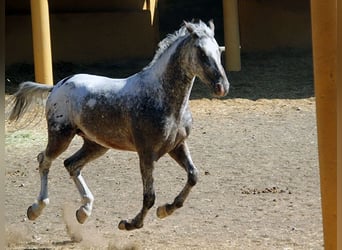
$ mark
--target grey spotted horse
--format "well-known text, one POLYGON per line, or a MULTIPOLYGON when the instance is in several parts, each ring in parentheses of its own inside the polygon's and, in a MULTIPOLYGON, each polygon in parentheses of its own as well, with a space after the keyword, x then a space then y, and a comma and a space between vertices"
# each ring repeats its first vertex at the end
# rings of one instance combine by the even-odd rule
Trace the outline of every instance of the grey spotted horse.
POLYGON ((159 48, 150 64, 141 71, 124 79, 114 79, 101 76, 85 74, 77 74, 63 79, 54 86, 49 86, 31 82, 23 82, 14 96, 13 107, 7 120, 15 121, 21 118, 29 108, 30 104, 44 93, 48 94, 45 110, 48 128, 48 142, 45 150, 38 155, 39 169, 41 181, 41 188, 37 201, 28 208, 27 215, 30 220, 35 220, 49 202, 48 193, 48 175, 51 164, 61 153, 65 151, 75 135, 81 136, 84 141, 83 146, 74 154, 65 160, 64 164, 75 184, 81 196, 82 205, 76 212, 76 216, 79 223, 83 223, 91 214, 94 198, 80 172, 86 163, 105 154, 110 148, 138 152, 143 185, 143 205, 138 214, 132 220, 122 220, 117 227, 123 230, 131 230, 141 228, 145 217, 149 209, 155 204, 155 193, 153 185, 153 171, 155 163, 162 155, 169 154, 187 173, 187 181, 184 187, 172 203, 163 205, 157 208, 157 217, 163 218, 169 215, 182 206, 192 187, 196 184, 198 177, 198 171, 192 161, 186 140, 189 135, 192 123, 192 118, 189 106, 189 98, 195 77, 199 77, 201 81, 208 85, 215 96, 221 97, 227 95, 229 88, 229 83, 221 62, 221 50, 214 37, 214 25, 211 21, 207 24, 201 21, 197 23, 185 22, 180 29, 173 34, 169 35, 159 43, 159 48))

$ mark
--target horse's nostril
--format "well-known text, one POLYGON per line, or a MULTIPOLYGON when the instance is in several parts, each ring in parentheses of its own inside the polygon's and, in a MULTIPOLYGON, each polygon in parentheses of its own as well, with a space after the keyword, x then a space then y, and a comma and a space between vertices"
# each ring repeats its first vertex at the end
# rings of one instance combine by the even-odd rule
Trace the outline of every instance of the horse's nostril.
POLYGON ((222 84, 219 83, 215 85, 215 94, 219 96, 224 96, 226 94, 224 88, 222 84))

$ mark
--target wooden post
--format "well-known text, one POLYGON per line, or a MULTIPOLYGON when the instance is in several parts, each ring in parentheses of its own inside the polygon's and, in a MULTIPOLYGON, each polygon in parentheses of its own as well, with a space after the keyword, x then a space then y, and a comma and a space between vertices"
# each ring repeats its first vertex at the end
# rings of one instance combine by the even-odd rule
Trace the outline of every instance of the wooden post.
POLYGON ((224 29, 225 51, 225 64, 227 69, 231 71, 241 71, 240 46, 239 21, 238 16, 238 0, 223 0, 223 11, 224 29))
POLYGON ((151 15, 151 23, 152 27, 154 25, 155 13, 156 8, 157 0, 146 0, 144 1, 143 10, 149 10, 151 15))
POLYGON ((337 75, 337 101, 338 99, 337 108, 337 167, 337 181, 338 185, 337 190, 337 219, 338 217, 337 226, 337 235, 341 237, 337 237, 337 249, 342 249, 342 236, 341 238, 342 232, 342 0, 338 0, 337 3, 337 65, 336 69, 337 75))
POLYGON ((33 43, 34 54, 35 74, 35 80, 40 83, 50 84, 51 85, 53 84, 52 61, 51 54, 50 31, 49 15, 48 0, 31 0, 31 15, 32 21, 33 43))
POLYGON ((324 0, 326 1, 311 0, 312 35, 313 41, 314 70, 316 106, 319 158, 320 171, 321 193, 323 221, 324 237, 324 245, 326 250, 333 250, 337 249, 337 178, 337 113, 336 106, 337 102, 336 98, 336 52, 337 48, 336 15, 336 0, 324 0))

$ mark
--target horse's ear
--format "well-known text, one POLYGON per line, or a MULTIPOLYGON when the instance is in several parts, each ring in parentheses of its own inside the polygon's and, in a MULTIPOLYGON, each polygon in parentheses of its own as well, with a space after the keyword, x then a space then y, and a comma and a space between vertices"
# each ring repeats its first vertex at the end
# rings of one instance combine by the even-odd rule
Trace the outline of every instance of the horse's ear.
POLYGON ((219 49, 220 53, 226 52, 225 51, 225 46, 219 46, 219 49))
POLYGON ((213 32, 214 32, 215 28, 215 26, 212 18, 210 21, 209 19, 208 25, 213 32))
POLYGON ((190 34, 193 34, 195 28, 192 23, 191 23, 184 21, 184 25, 190 34))

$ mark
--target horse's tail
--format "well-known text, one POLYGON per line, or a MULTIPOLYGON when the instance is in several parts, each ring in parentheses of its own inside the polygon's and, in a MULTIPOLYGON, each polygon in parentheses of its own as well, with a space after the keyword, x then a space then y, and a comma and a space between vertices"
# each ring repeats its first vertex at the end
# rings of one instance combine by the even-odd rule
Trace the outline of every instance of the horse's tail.
POLYGON ((21 83, 17 92, 13 96, 10 101, 11 111, 9 112, 8 119, 9 122, 14 121, 18 121, 29 109, 32 104, 41 106, 44 105, 44 101, 48 94, 53 88, 53 86, 46 85, 33 82, 25 82, 21 83))

